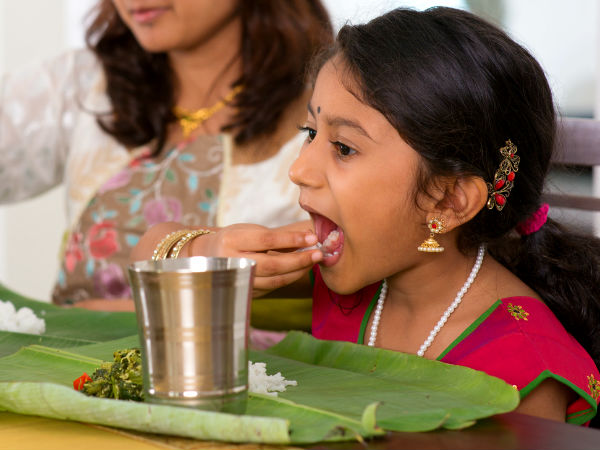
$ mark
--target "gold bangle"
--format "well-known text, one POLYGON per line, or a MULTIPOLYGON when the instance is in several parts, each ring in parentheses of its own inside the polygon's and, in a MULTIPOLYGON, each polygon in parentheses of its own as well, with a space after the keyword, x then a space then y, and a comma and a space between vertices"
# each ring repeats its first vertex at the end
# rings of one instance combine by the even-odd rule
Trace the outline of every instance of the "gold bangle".
POLYGON ((199 236, 213 233, 213 231, 204 229, 198 229, 196 230, 192 230, 180 238, 176 244, 172 249, 168 257, 171 258, 177 258, 181 250, 186 243, 199 236))
POLYGON ((155 249, 152 256, 152 260, 156 261, 161 260, 166 258, 172 248, 181 238, 192 230, 186 229, 174 231, 168 234, 161 240, 155 249))

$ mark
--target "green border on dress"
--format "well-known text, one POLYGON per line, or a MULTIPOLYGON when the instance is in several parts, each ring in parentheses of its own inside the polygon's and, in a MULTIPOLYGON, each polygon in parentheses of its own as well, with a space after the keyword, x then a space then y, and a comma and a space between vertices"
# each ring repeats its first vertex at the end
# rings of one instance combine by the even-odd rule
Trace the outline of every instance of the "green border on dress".
POLYGON ((499 299, 487 310, 458 336, 435 360, 440 360, 461 342, 465 339, 484 321, 502 304, 502 300, 499 299))
POLYGON ((364 337, 366 329, 370 315, 376 304, 383 286, 383 282, 381 282, 380 286, 374 295, 369 305, 366 310, 361 323, 359 334, 357 341, 358 344, 364 344, 364 337))
MULTIPOLYGON (((566 416, 566 422, 571 424, 582 425, 595 417, 598 407, 591 395, 583 389, 565 378, 553 373, 548 370, 544 370, 533 380, 519 391, 520 398, 523 399, 529 394, 545 380, 551 378, 570 388, 588 403, 591 407, 587 409, 575 412, 566 416)), ((465 339, 503 303, 500 298, 466 329, 438 356, 437 360, 439 361, 461 342, 465 339)), ((357 343, 363 343, 367 325, 372 311, 376 304, 383 285, 382 283, 372 299, 370 304, 366 311, 362 321, 357 343)))
MULTIPOLYGON (((563 377, 555 374, 548 370, 544 370, 533 380, 519 391, 521 400, 528 395, 546 379, 551 378, 570 388, 588 403, 590 404, 591 408, 575 412, 566 417, 566 421, 572 424, 581 425, 589 421, 595 416, 597 409, 597 405, 589 393, 575 384, 563 377)), ((437 359, 439 361, 461 342, 466 338, 503 303, 500 298, 485 312, 474 322, 456 339, 447 347, 437 359)))
POLYGON ((592 419, 595 415, 597 408, 597 406, 591 395, 581 388, 563 377, 555 374, 548 370, 544 370, 533 380, 519 391, 521 399, 525 397, 541 384, 545 379, 551 378, 570 388, 583 398, 591 405, 591 408, 584 410, 578 411, 567 416, 566 421, 572 424, 581 425, 592 419))

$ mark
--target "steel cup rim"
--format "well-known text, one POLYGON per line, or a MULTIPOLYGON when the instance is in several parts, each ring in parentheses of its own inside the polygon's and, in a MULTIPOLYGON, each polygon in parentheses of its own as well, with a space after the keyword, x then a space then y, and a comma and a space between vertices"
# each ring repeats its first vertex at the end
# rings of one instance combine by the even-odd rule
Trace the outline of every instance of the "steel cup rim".
POLYGON ((200 256, 194 256, 186 258, 166 259, 157 261, 149 260, 138 261, 133 263, 128 266, 128 270, 133 273, 202 273, 251 271, 256 265, 256 261, 250 258, 238 257, 222 257, 200 256))

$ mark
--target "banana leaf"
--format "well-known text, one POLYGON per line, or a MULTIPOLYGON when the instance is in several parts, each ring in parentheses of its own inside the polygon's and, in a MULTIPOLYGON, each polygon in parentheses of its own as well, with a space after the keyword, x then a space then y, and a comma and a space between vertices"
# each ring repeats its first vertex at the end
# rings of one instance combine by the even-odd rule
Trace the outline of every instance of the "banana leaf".
MULTIPOLYGON (((15 353, 0 359, 0 407, 13 412, 89 422, 151 432, 172 434, 196 438, 237 442, 292 443, 296 444, 351 439, 378 435, 384 430, 411 431, 425 431, 443 427, 455 429, 471 425, 476 419, 513 410, 519 402, 516 390, 502 381, 475 370, 428 360, 415 356, 343 342, 319 341, 304 333, 292 332, 279 344, 264 352, 250 352, 250 360, 267 362, 268 373, 281 372, 286 378, 298 381, 298 387, 291 386, 277 397, 250 395, 246 416, 235 416, 162 405, 90 398, 72 389, 72 381, 84 372, 90 373, 104 360, 112 360, 112 351, 140 345, 133 326, 133 335, 115 340, 85 345, 80 342, 70 345, 68 340, 57 342, 57 349, 47 345, 28 345, 15 353)), ((96 327, 111 327, 110 312, 109 317, 89 322, 85 334, 86 339, 98 339, 96 327)), ((22 338, 25 346, 30 343, 26 336, 13 333, 15 342, 22 338)))
POLYGON ((69 347, 107 341, 131 335, 137 332, 136 318, 134 313, 122 312, 111 312, 91 311, 79 308, 65 308, 27 298, 12 291, 4 286, 0 285, 0 300, 12 302, 16 308, 27 307, 31 308, 37 316, 44 319, 46 323, 46 332, 42 335, 33 335, 0 331, 0 356, 11 354, 24 345, 37 344, 60 348, 69 347))
POLYGON ((67 420, 73 420, 123 428, 209 440, 228 440, 236 442, 289 443, 288 424, 286 420, 239 415, 211 413, 192 409, 89 397, 66 387, 48 383, 15 382, 17 383, 0 383, 0 406, 9 411, 67 420), (40 407, 39 402, 43 402, 48 406, 40 407))

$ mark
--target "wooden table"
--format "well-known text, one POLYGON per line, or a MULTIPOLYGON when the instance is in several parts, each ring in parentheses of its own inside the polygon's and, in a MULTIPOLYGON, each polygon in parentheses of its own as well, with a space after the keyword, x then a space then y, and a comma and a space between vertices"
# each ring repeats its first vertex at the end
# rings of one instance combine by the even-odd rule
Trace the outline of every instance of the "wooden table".
MULTIPOLYGON (((555 449, 559 450, 572 449, 600 449, 600 430, 556 422, 515 413, 510 413, 480 421, 472 427, 460 431, 440 430, 424 433, 390 433, 385 439, 369 441, 367 448, 372 449, 555 449)), ((318 449, 365 449, 359 443, 317 445, 309 448, 318 449)))
MULTIPOLYGON (((510 413, 480 421, 472 427, 459 431, 441 430, 424 433, 390 433, 385 437, 368 441, 364 444, 353 442, 319 444, 305 447, 309 449, 356 450, 374 449, 494 449, 600 449, 600 430, 559 423, 514 413, 510 413)), ((275 449, 283 447, 272 446, 242 445, 196 441, 191 439, 166 437, 146 434, 140 434, 73 422, 62 421, 0 412, 0 450, 58 450, 111 448, 132 450, 183 449, 187 450, 212 448, 225 449, 275 449)))

